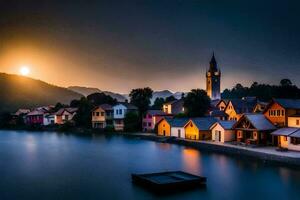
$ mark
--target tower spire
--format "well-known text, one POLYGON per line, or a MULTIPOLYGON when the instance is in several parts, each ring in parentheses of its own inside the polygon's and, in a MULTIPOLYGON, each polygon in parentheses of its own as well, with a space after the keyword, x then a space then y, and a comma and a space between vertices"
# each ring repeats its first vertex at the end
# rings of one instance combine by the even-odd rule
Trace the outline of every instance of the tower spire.
POLYGON ((214 52, 213 50, 213 54, 210 62, 210 67, 209 71, 213 72, 216 71, 217 71, 217 63, 215 57, 214 52))

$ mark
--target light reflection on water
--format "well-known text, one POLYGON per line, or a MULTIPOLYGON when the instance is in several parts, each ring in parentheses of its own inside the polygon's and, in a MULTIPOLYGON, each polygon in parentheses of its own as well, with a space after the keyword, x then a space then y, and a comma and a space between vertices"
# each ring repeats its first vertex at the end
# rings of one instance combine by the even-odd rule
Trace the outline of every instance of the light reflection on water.
POLYGON ((177 145, 147 141, 135 138, 128 138, 121 136, 110 136, 96 135, 83 137, 74 135, 42 132, 0 131, 0 200, 13 199, 113 199, 153 199, 158 197, 141 188, 131 184, 130 174, 134 172, 152 172, 168 170, 183 170, 195 174, 208 176, 207 190, 199 190, 159 197, 162 199, 267 199, 298 199, 300 183, 300 168, 285 167, 269 163, 264 163, 239 157, 229 156, 215 153, 201 152, 195 149, 177 145))

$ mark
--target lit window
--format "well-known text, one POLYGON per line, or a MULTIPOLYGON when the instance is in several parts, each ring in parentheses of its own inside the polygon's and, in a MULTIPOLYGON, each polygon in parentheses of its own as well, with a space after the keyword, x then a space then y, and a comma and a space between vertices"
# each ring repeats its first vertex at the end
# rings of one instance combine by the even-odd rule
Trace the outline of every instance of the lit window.
POLYGON ((299 125, 300 124, 300 120, 297 119, 296 121, 296 125, 299 125))
POLYGON ((284 141, 287 141, 287 136, 284 136, 284 141))

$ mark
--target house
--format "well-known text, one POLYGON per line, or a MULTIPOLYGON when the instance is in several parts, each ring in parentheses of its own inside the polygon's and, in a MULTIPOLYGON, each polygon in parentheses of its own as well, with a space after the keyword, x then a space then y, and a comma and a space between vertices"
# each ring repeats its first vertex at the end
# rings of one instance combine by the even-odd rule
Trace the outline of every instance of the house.
POLYGON ((276 127, 286 127, 288 124, 288 117, 300 113, 300 99, 272 99, 263 112, 263 113, 267 119, 271 121, 276 127))
POLYGON ((288 117, 288 127, 295 127, 300 128, 300 114, 295 114, 288 117))
POLYGON ((258 101, 254 107, 253 109, 253 113, 262 113, 264 111, 268 104, 269 103, 265 102, 258 101))
POLYGON ((227 120, 228 118, 228 114, 224 112, 226 111, 221 110, 213 110, 209 112, 209 116, 213 117, 220 120, 227 120))
POLYGON ((74 108, 70 107, 68 108, 62 108, 57 111, 54 115, 55 115, 55 124, 63 124, 67 122, 71 122, 73 121, 73 117, 75 116, 78 110, 78 108, 74 108))
POLYGON ((99 129, 103 129, 108 125, 112 125, 113 113, 113 108, 111 105, 107 104, 101 104, 103 105, 96 106, 92 111, 92 128, 99 129))
POLYGON ((210 127, 212 135, 212 141, 221 142, 223 143, 226 142, 234 141, 236 137, 235 131, 233 128, 233 127, 236 122, 237 121, 232 120, 230 121, 218 121, 215 123, 210 127))
POLYGON ((241 116, 245 113, 251 113, 257 102, 257 99, 254 97, 244 97, 241 99, 233 99, 229 101, 224 110, 227 115, 229 120, 239 120, 241 116))
POLYGON ((161 110, 148 110, 142 120, 142 128, 144 132, 152 132, 155 128, 156 125, 163 117, 172 116, 165 113, 161 110))
POLYGON ((199 118, 193 118, 188 121, 185 125, 184 127, 185 131, 185 137, 186 139, 199 140, 211 140, 211 134, 210 127, 217 121, 215 118, 211 117, 201 117, 199 118))
POLYGON ((174 119, 170 120, 171 130, 171 136, 181 138, 185 138, 185 131, 184 127, 186 123, 187 123, 189 119, 187 118, 172 118, 174 119))
POLYGON ((297 114, 289 117, 288 118, 288 127, 284 127, 277 130, 271 133, 275 138, 274 140, 276 145, 279 147, 284 148, 291 150, 300 151, 300 115, 298 114, 297 114))
POLYGON ((183 103, 184 105, 184 100, 182 99, 178 100, 176 100, 169 102, 163 104, 163 111, 167 114, 169 114, 176 115, 180 113, 184 113, 184 108, 183 103))
POLYGON ((138 108, 135 106, 126 102, 121 102, 123 103, 119 103, 114 106, 113 107, 113 121, 114 129, 117 131, 123 131, 124 129, 124 119, 126 115, 126 113, 131 112, 138 112, 138 108))
POLYGON ((171 136, 171 124, 173 119, 168 117, 165 117, 161 119, 157 124, 157 134, 160 136, 171 136))
POLYGON ((48 113, 46 110, 40 109, 42 110, 34 110, 28 113, 25 118, 25 124, 30 125, 44 125, 44 115, 48 113))
POLYGON ((276 129, 276 128, 263 114, 247 113, 246 113, 237 121, 233 128, 236 130, 236 135, 238 143, 239 142, 250 144, 267 144, 272 142, 273 144, 272 137, 270 134, 272 131, 276 129))
POLYGON ((50 113, 46 113, 48 114, 44 114, 43 119, 43 125, 47 126, 50 125, 54 125, 55 123, 55 115, 50 113))
POLYGON ((222 100, 218 100, 217 104, 214 106, 219 109, 217 110, 224 111, 226 107, 228 102, 230 101, 228 100, 220 99, 222 100))

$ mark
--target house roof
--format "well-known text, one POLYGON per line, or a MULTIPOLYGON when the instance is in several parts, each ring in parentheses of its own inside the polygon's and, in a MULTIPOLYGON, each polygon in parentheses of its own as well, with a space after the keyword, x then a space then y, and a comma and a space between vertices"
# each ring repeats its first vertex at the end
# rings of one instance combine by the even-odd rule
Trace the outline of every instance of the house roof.
POLYGON ((256 130, 273 130, 277 128, 262 114, 251 113, 247 113, 243 115, 235 125, 236 126, 239 122, 245 118, 254 126, 256 130))
POLYGON ((17 115, 26 114, 30 112, 30 109, 19 109, 13 114, 17 115))
POLYGON ((288 136, 293 133, 297 131, 298 130, 300 129, 298 128, 291 127, 287 127, 285 128, 281 128, 277 130, 275 130, 275 131, 271 133, 271 135, 280 136, 288 136))
POLYGON ((184 127, 184 125, 188 122, 189 118, 171 118, 173 119, 169 119, 168 123, 172 126, 170 127, 184 127))
POLYGON ((300 138, 300 127, 299 129, 290 135, 290 137, 293 137, 300 138))
POLYGON ((201 117, 197 118, 193 118, 189 120, 191 121, 196 125, 199 130, 210 130, 210 127, 216 122, 218 121, 215 118, 211 117, 201 117))
POLYGON ((109 104, 102 104, 98 106, 100 107, 104 110, 106 110, 104 111, 113 110, 112 106, 109 104))
POLYGON ((154 115, 168 115, 166 113, 161 110, 149 110, 148 109, 147 114, 154 115))
POLYGON ((75 112, 77 112, 78 108, 74 108, 70 107, 68 108, 62 108, 58 110, 55 114, 55 115, 59 115, 58 116, 63 114, 64 111, 66 111, 72 114, 75 112))
POLYGON ((138 108, 132 104, 131 104, 127 102, 119 102, 119 104, 123 105, 129 110, 137 110, 138 108))
POLYGON ((277 103, 283 107, 285 108, 296 109, 300 109, 300 99, 273 99, 273 101, 277 103))
POLYGON ((175 100, 168 102, 164 103, 164 105, 170 105, 177 104, 181 104, 182 103, 183 105, 184 100, 182 99, 178 99, 180 100, 175 100))
POLYGON ((217 124, 221 124, 219 125, 222 126, 225 130, 229 130, 233 129, 233 127, 236 122, 237 121, 231 120, 226 121, 228 120, 221 120, 219 121, 218 121, 211 126, 211 128, 215 127, 217 124))
POLYGON ((218 110, 214 110, 210 112, 210 116, 215 117, 227 117, 228 115, 229 114, 225 113, 225 111, 218 110))
MULTIPOLYGON (((234 108, 236 113, 239 114, 250 112, 252 112, 257 102, 256 98, 252 97, 244 97, 246 98, 238 99, 234 99, 230 100, 234 108)), ((230 103, 228 103, 225 109, 226 109, 229 104, 230 103)))
POLYGON ((30 112, 26 115, 29 116, 38 115, 42 115, 46 113, 45 111, 41 110, 35 110, 30 112))

